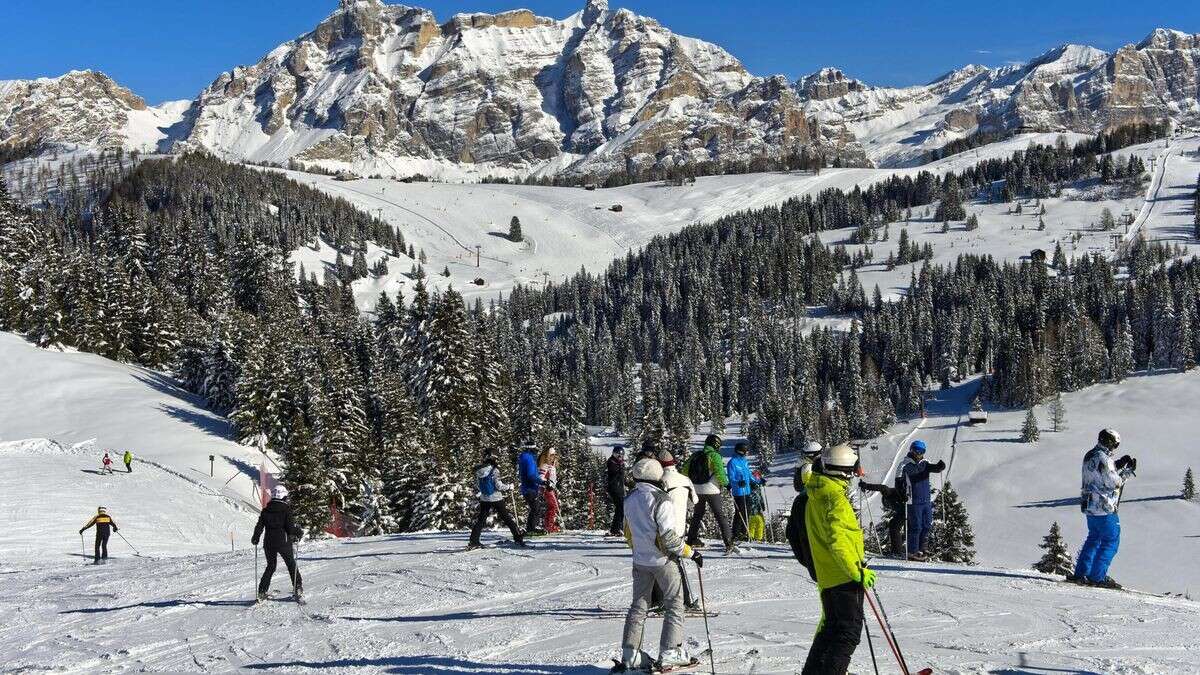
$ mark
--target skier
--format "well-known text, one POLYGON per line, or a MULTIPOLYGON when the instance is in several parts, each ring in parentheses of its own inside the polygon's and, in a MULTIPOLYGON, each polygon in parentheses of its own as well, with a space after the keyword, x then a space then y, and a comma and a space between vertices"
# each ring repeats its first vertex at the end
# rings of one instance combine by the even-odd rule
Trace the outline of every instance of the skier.
MULTIPOLYGON (((668 449, 662 449, 655 454, 663 469, 662 488, 669 498, 673 509, 675 533, 682 539, 686 536, 687 525, 686 516, 689 506, 694 506, 698 501, 694 486, 689 478, 678 471, 673 454, 668 449)), ((698 599, 691 593, 686 573, 681 560, 676 558, 675 563, 679 571, 685 610, 690 611, 700 611, 701 607, 698 599)), ((656 587, 655 607, 662 605, 656 587)))
POLYGON ((624 446, 616 445, 606 463, 606 490, 613 507, 613 517, 608 532, 608 536, 621 536, 624 522, 623 504, 625 496, 625 473, 624 446))
POLYGON ((1073 574, 1067 577, 1068 581, 1105 588, 1120 589, 1121 585, 1106 574, 1117 552, 1120 538, 1120 525, 1117 513, 1122 487, 1129 477, 1135 474, 1137 461, 1127 454, 1113 461, 1112 455, 1120 444, 1120 436, 1114 429, 1103 429, 1099 433, 1097 444, 1083 457, 1082 470, 1081 509, 1086 515, 1088 535, 1080 551, 1073 574))
POLYGON ((858 458, 853 448, 844 444, 824 451, 819 466, 806 482, 808 500, 804 520, 822 606, 821 619, 802 672, 806 675, 838 675, 846 673, 863 629, 863 608, 864 592, 875 585, 875 573, 865 566, 863 534, 847 495, 849 480, 859 472, 858 458))
POLYGON ((475 468, 478 490, 478 513, 470 534, 468 550, 481 548, 480 536, 489 514, 495 512, 503 523, 509 528, 515 543, 521 546, 525 545, 523 535, 505 503, 504 493, 512 489, 510 485, 503 483, 499 475, 497 455, 495 448, 488 448, 484 451, 481 463, 475 468))
POLYGON ((902 551, 906 550, 906 544, 903 529, 905 525, 905 510, 906 506, 904 494, 895 488, 884 484, 875 484, 864 481, 859 481, 859 489, 865 492, 869 491, 880 492, 882 499, 882 503, 891 515, 887 523, 891 555, 900 556, 902 551))
POLYGON ((681 471, 687 475, 692 482, 699 500, 693 512, 687 538, 688 545, 694 548, 703 548, 704 544, 698 536, 706 510, 711 509, 719 527, 726 553, 734 553, 738 551, 731 538, 729 525, 722 508, 721 489, 729 487, 729 482, 720 453, 721 439, 713 433, 706 437, 702 450, 694 451, 681 466, 681 471))
POLYGON ((109 474, 113 473, 112 465, 114 464, 109 454, 106 450, 102 459, 102 470, 109 474))
POLYGON ((735 455, 728 461, 726 468, 729 484, 733 497, 735 509, 732 537, 735 542, 747 540, 749 527, 749 514, 748 501, 752 486, 762 483, 754 478, 747 461, 748 445, 742 441, 735 445, 735 455))
POLYGON ((805 482, 813 470, 814 465, 820 458, 822 447, 820 443, 814 442, 810 442, 802 449, 800 460, 793 477, 793 482, 794 488, 798 495, 805 492, 805 482))
POLYGON ((302 579, 296 566, 292 542, 299 540, 303 533, 300 527, 295 523, 290 505, 287 501, 289 490, 282 484, 272 487, 272 499, 261 511, 252 536, 252 544, 257 546, 261 538, 263 542, 263 549, 266 560, 266 566, 258 587, 257 600, 265 600, 277 563, 277 557, 282 557, 293 584, 294 597, 299 599, 303 590, 302 579))
POLYGON ((901 490, 906 497, 907 515, 907 556, 910 560, 923 561, 928 559, 926 548, 933 523, 933 509, 930 486, 929 474, 943 472, 946 465, 941 459, 937 464, 929 464, 924 458, 927 448, 923 440, 916 440, 910 446, 910 450, 898 468, 896 478, 896 489, 901 490))
POLYGON ((110 527, 113 532, 120 531, 116 523, 107 513, 105 507, 101 506, 97 510, 97 514, 79 531, 80 535, 92 526, 96 527, 94 550, 94 564, 100 564, 101 559, 108 560, 107 544, 110 536, 110 527))
POLYGON ((543 535, 547 532, 542 527, 542 490, 544 483, 539 475, 536 451, 536 447, 531 441, 527 441, 518 459, 518 466, 521 494, 527 506, 528 512, 525 530, 527 536, 534 536, 543 535))
POLYGON ((633 584, 632 602, 625 621, 622 638, 622 657, 614 671, 649 670, 689 665, 695 662, 683 647, 684 604, 681 595, 681 580, 674 559, 691 558, 700 567, 703 561, 699 551, 693 551, 677 534, 674 508, 669 497, 661 488, 664 471, 660 463, 653 459, 641 459, 633 466, 632 475, 635 485, 625 499, 625 536, 633 552, 632 568, 633 584), (656 661, 641 649, 646 617, 656 585, 661 592, 665 616, 659 643, 659 657, 656 661))
POLYGON ((762 542, 765 537, 765 501, 763 493, 763 487, 765 483, 759 471, 755 470, 752 474, 754 479, 751 484, 751 492, 747 500, 749 517, 749 537, 751 541, 762 542))
POLYGON ((543 482, 543 497, 545 505, 544 522, 544 529, 550 533, 558 532, 559 501, 557 495, 557 464, 558 456, 554 447, 542 452, 538 459, 540 477, 543 482))
POLYGON ((133 460, 133 456, 129 450, 126 450, 123 455, 123 461, 126 467, 127 473, 132 473, 131 465, 133 460))

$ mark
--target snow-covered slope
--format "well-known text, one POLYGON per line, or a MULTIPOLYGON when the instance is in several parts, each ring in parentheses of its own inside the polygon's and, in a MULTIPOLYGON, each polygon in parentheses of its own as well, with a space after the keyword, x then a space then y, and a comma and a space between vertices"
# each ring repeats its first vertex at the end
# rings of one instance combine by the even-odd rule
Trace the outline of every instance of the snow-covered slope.
MULTIPOLYGON (((464 553, 465 533, 428 533, 302 545, 299 562, 309 601, 303 608, 278 598, 251 607, 254 563, 251 550, 157 561, 126 559, 94 570, 65 561, 32 569, 7 569, 0 577, 0 612, 15 619, 5 629, 0 660, 16 671, 114 672, 127 670, 368 673, 520 673, 550 675, 603 675, 616 654, 629 593, 629 553, 622 543, 590 535, 562 535, 539 540, 532 550, 494 549, 464 553)), ((1193 673, 1200 669, 1200 611, 1194 602, 1072 587, 1021 570, 877 562, 879 591, 910 666, 931 666, 939 673, 978 674, 1004 672, 1193 673)), ((717 673, 795 673, 803 662, 820 613, 815 588, 785 548, 766 546, 737 558, 709 557, 703 570, 708 606, 721 614, 710 619, 717 673)), ((898 673, 876 626, 872 632, 881 672, 898 673)), ((685 632, 693 649, 705 643, 703 622, 688 618, 685 632)), ((855 655, 852 672, 872 672, 866 644, 855 655)), ((656 643, 659 620, 648 624, 647 643, 656 643)), ((273 593, 282 594, 289 583, 277 574, 273 593)))
MULTIPOLYGON (((596 273, 630 250, 637 250, 655 236, 669 234, 695 222, 709 222, 733 212, 777 204, 789 198, 830 188, 847 190, 897 175, 912 175, 925 170, 940 173, 960 171, 985 159, 1007 157, 1033 143, 1075 142, 1082 138, 1074 134, 1025 134, 912 169, 827 169, 816 175, 806 172, 700 177, 694 185, 679 187, 648 183, 598 190, 493 184, 405 183, 383 179, 342 181, 316 174, 288 172, 289 177, 345 199, 395 225, 414 246, 428 255, 429 283, 438 288, 451 284, 469 297, 505 295, 516 283, 535 285, 569 276, 584 268, 596 273), (513 215, 519 216, 526 241, 514 244, 506 236, 513 215), (480 267, 476 267, 476 244, 481 247, 480 267), (439 275, 448 266, 451 278, 439 275)), ((1137 214, 1143 209, 1142 195, 1089 202, 1072 191, 1061 198, 1045 199, 1047 230, 1038 232, 1035 208, 1026 203, 1024 215, 1009 214, 1010 204, 970 204, 967 209, 980 217, 980 230, 967 233, 959 222, 947 233, 919 208, 910 224, 892 223, 889 241, 871 245, 878 263, 858 270, 868 291, 877 283, 885 294, 895 294, 908 285, 910 265, 887 270, 883 263, 905 227, 914 243, 933 245, 936 263, 950 263, 963 251, 986 251, 998 258, 1017 260, 1039 247, 1049 251, 1061 240, 1069 257, 1095 251, 1111 253, 1110 232, 1090 231, 1106 207, 1119 219, 1124 213, 1137 214), (1081 238, 1073 244, 1067 240, 1078 233, 1081 238)), ((1176 141, 1157 200, 1189 195, 1200 168, 1199 139, 1176 141)), ((413 282, 407 276, 412 262, 406 258, 390 261, 388 276, 355 281, 355 293, 363 309, 372 307, 379 291, 410 293, 413 282)), ((1156 200, 1146 217, 1148 237, 1181 239, 1189 214, 1156 200)), ((1137 153, 1149 162, 1167 151, 1162 141, 1124 149, 1120 154, 1137 153)), ((831 231, 820 234, 825 243, 847 243, 851 231, 831 231)), ((303 248, 292 257, 314 272, 315 253, 303 248)), ((332 262, 335 252, 325 246, 323 262, 332 262)))
POLYGON ((0 537, 0 560, 54 559, 81 551, 76 530, 84 525, 100 504, 108 507, 130 541, 146 556, 229 550, 229 530, 244 531, 257 517, 253 487, 262 455, 231 440, 229 421, 204 409, 199 400, 178 388, 171 379, 149 370, 113 362, 94 355, 41 350, 13 334, 0 332, 0 459, 6 470, 0 473, 0 512, 8 523, 0 537), (114 476, 98 475, 103 449, 113 449, 119 472, 114 476), (128 448, 136 457, 133 474, 125 474, 118 455, 128 448), (215 475, 210 477, 209 455, 215 456, 215 475))

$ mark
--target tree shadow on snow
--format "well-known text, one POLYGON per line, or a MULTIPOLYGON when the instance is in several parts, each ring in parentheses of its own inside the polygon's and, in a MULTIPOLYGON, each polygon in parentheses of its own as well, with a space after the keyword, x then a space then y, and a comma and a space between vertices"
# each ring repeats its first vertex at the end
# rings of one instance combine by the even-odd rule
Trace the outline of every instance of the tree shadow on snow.
POLYGON ((216 607, 248 607, 254 604, 254 600, 193 600, 173 599, 175 600, 151 601, 122 606, 85 608, 71 610, 63 610, 59 614, 89 614, 104 613, 139 608, 158 608, 181 607, 196 605, 216 607))
POLYGON ((622 619, 627 615, 625 610, 608 609, 597 607, 585 608, 543 608, 506 612, 454 612, 437 615, 423 615, 380 617, 342 616, 337 618, 349 621, 367 621, 397 623, 422 623, 522 617, 552 617, 559 620, 622 619))
POLYGON ((1053 508, 1069 506, 1079 507, 1080 499, 1078 496, 1029 502, 1015 506, 1014 508, 1053 508))
POLYGON ((1007 668, 988 671, 990 675, 1037 675, 1041 673, 1065 673, 1071 675, 1102 675, 1095 671, 1064 668, 1056 668, 1032 666, 1022 666, 1018 668, 1007 668))
POLYGON ((227 440, 233 440, 232 427, 230 423, 212 414, 203 411, 191 410, 175 405, 160 403, 158 408, 170 417, 190 425, 210 435, 227 440))
POLYGON ((448 657, 434 656, 398 656, 392 657, 341 659, 321 662, 315 661, 298 661, 252 664, 246 664, 245 668, 255 670, 288 669, 303 669, 324 670, 338 668, 384 668, 383 672, 404 674, 412 673, 446 674, 477 673, 507 673, 523 675, 598 675, 609 672, 608 668, 587 665, 576 666, 523 664, 483 663, 448 657))
POLYGON ((937 574, 972 576, 995 577, 1033 580, 1038 581, 1052 581, 1046 577, 1007 571, 964 568, 952 568, 932 567, 925 564, 918 566, 901 566, 872 564, 870 568, 880 571, 911 572, 925 572, 937 574))

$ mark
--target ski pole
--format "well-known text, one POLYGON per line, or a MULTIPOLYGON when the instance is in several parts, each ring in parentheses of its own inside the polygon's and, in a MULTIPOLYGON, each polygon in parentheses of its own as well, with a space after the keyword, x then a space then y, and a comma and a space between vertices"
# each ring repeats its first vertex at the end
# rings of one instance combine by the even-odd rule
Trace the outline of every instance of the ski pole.
POLYGON ((864 620, 863 625, 866 634, 870 656, 871 656, 873 668, 875 675, 879 675, 879 671, 875 653, 874 651, 868 623, 864 620))
POLYGON ((255 565, 254 580, 254 587, 256 601, 258 596, 258 582, 259 578, 258 569, 258 561, 259 549, 256 543, 254 547, 255 551, 255 556, 254 561, 255 565))
POLYGON ((883 554, 882 547, 873 516, 873 513, 869 503, 869 497, 863 499, 864 504, 865 504, 869 519, 869 523, 873 537, 875 541, 875 546, 878 553, 883 554))
POLYGON ((121 534, 118 529, 116 532, 122 539, 134 551, 135 555, 141 557, 140 552, 125 538, 123 534, 121 534))
POLYGON ((83 534, 81 533, 80 532, 81 546, 81 551, 83 556, 86 557, 86 546, 83 534))
POLYGON ((899 659, 901 665, 906 675, 910 672, 896 637, 890 623, 890 619, 887 615, 886 610, 877 591, 872 589, 876 601, 882 614, 885 624, 885 628, 889 634, 899 659))
POLYGON ((865 596, 880 626, 886 640, 895 657, 903 675, 910 675, 892 635, 889 629, 876 606, 870 591, 867 591, 865 596))
POLYGON ((711 633, 709 627, 706 605, 706 599, 703 582, 702 567, 697 564, 697 570, 701 602, 701 606, 706 634, 710 664, 710 671, 711 675, 715 675, 715 666, 711 638, 711 633))

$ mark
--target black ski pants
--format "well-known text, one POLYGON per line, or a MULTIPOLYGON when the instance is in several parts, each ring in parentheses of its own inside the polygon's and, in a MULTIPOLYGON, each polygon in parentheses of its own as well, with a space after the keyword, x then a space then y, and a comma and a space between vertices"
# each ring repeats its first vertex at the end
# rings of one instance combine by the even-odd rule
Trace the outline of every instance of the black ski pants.
POLYGON ((699 533, 706 510, 711 509, 719 527, 723 543, 728 547, 731 543, 729 524, 722 508, 721 494, 698 495, 698 502, 693 510, 692 519, 688 532, 687 542, 691 544, 699 541, 699 533))
POLYGON ((611 533, 622 533, 624 528, 624 514, 623 507, 624 495, 610 490, 609 497, 613 506, 613 513, 609 531, 611 533))
POLYGON ((906 549, 906 545, 904 533, 905 519, 899 512, 894 512, 888 523, 888 531, 890 543, 890 551, 892 555, 903 556, 906 549))
POLYGON ((107 545, 110 534, 107 532, 101 533, 98 529, 95 536, 94 555, 94 560, 98 562, 101 558, 108 559, 107 545))
POLYGON ((822 617, 802 671, 802 675, 844 675, 847 671, 853 654, 860 640, 864 621, 863 605, 864 589, 859 582, 850 582, 821 591, 822 617))
POLYGON ((277 556, 282 557, 289 574, 289 579, 293 581, 293 588, 298 591, 303 588, 301 577, 296 565, 293 548, 289 544, 279 548, 264 546, 264 555, 266 559, 266 566, 259 584, 259 594, 265 594, 268 590, 277 565, 277 556))
POLYGON ((734 496, 733 498, 735 509, 734 521, 732 527, 732 539, 735 541, 744 541, 748 540, 748 496, 734 496))
POLYGON ((525 529, 526 533, 544 529, 543 526, 543 513, 544 503, 540 489, 535 491, 521 493, 528 510, 528 515, 525 529))
POLYGON ((127 470, 127 474, 132 472, 131 466, 131 462, 126 462, 125 465, 127 470))
POLYGON ((519 543, 524 539, 519 527, 503 501, 480 501, 478 513, 470 534, 470 543, 476 545, 480 544, 480 536, 489 515, 494 512, 509 529, 514 540, 519 543))

